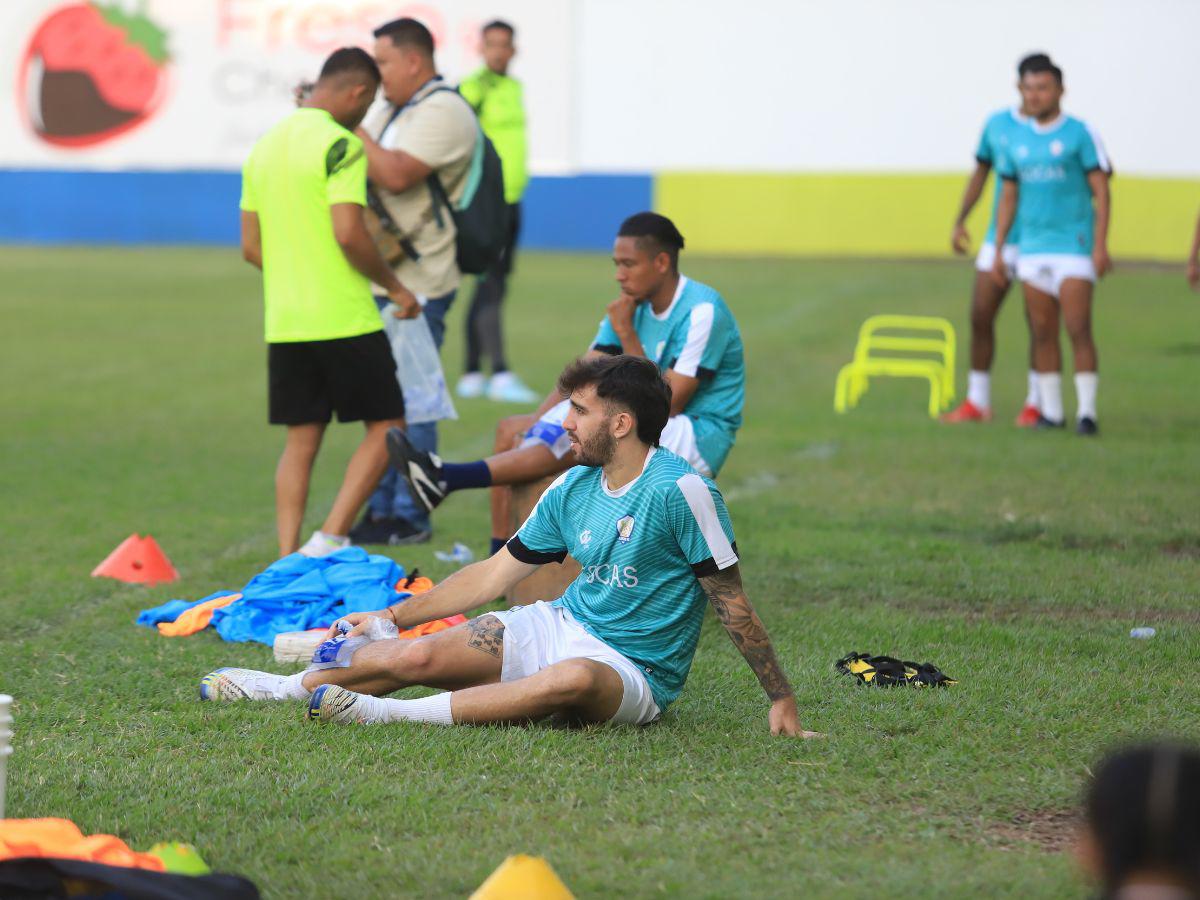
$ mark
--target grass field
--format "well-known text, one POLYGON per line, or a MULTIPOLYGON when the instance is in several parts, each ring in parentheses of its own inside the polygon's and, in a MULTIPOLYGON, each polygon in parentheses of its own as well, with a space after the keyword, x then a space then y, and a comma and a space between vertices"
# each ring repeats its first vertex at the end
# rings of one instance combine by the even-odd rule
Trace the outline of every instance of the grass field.
MULTIPOLYGON (((0 251, 4 390, 0 477, 5 558, 0 610, 8 647, 0 664, 0 691, 16 695, 16 749, 9 768, 9 816, 69 816, 87 832, 114 832, 139 849, 163 839, 192 841, 215 868, 250 875, 269 897, 464 897, 510 852, 544 854, 579 897, 821 897, 882 891, 938 896, 1072 897, 1086 891, 1063 847, 1087 767, 1110 745, 1167 732, 1200 739, 1200 444, 1200 305, 1177 272, 1125 269, 1101 285, 1096 315, 1102 373, 1099 440, 1019 431, 1008 424, 1023 398, 1025 338, 1017 303, 1002 313, 994 425, 951 428, 930 422, 917 382, 876 382, 857 410, 841 418, 831 412, 833 377, 851 351, 857 323, 875 311, 946 314, 965 332, 967 265, 688 259, 685 271, 721 289, 739 318, 749 355, 747 422, 721 479, 743 554, 743 574, 795 684, 805 726, 829 733, 824 742, 773 740, 766 731, 766 698, 710 614, 687 689, 660 723, 644 730, 398 727, 321 729, 302 722, 300 705, 218 707, 197 702, 197 679, 219 664, 272 668, 267 647, 225 644, 212 633, 172 640, 132 624, 138 609, 241 585, 273 558, 272 473, 282 434, 265 426, 265 366, 257 276, 229 250, 6 250, 0 251), (833 673, 832 662, 854 649, 934 661, 961 683, 938 693, 863 689, 833 673), (150 590, 87 577, 93 566, 132 531, 153 533, 183 574, 180 583, 150 590), (1133 625, 1157 627, 1154 640, 1130 640, 1133 625)), ((508 316, 510 347, 523 375, 541 390, 590 337, 613 286, 603 256, 526 255, 521 261, 508 316)), ((404 566, 444 578, 432 551, 463 539, 480 554, 487 546, 486 494, 476 491, 439 509, 434 544, 394 553, 404 566)), ((457 460, 485 452, 500 407, 472 400, 443 432, 444 455, 457 460)), ((327 508, 357 429, 332 428, 309 505, 314 525, 327 508)), ((457 375, 464 302, 453 310, 446 368, 457 375)))

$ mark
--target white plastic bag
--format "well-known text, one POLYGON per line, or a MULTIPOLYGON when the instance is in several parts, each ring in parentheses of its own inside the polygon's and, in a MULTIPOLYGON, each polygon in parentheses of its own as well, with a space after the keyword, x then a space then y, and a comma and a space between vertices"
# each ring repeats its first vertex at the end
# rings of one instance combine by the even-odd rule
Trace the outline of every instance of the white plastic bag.
POLYGON ((362 646, 373 641, 381 640, 398 639, 398 629, 391 620, 380 617, 367 618, 365 633, 349 638, 344 636, 353 627, 342 618, 333 624, 338 628, 340 635, 321 643, 313 652, 311 663, 306 671, 310 671, 349 666, 354 652, 362 646))
POLYGON ((397 366, 397 375, 405 400, 405 418, 407 425, 458 418, 450 395, 430 328, 423 315, 410 319, 397 319, 393 314, 395 307, 389 303, 382 310, 384 329, 389 340, 397 366))

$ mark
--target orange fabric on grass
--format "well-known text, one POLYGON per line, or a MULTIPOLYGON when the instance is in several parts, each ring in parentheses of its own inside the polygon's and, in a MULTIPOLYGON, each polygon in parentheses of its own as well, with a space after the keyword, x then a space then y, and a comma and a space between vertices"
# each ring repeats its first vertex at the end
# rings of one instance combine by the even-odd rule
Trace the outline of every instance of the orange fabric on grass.
POLYGON ((161 622, 156 625, 161 635, 170 637, 191 635, 205 629, 210 623, 215 610, 229 605, 242 598, 242 594, 238 593, 216 598, 189 608, 179 615, 174 622, 161 622))
POLYGON ((161 872, 166 869, 162 860, 149 854, 135 852, 116 836, 104 834, 85 836, 72 821, 55 818, 35 819, 0 819, 0 860, 25 857, 74 859, 161 872))
POLYGON ((428 578, 423 576, 419 576, 410 580, 406 578, 401 578, 393 588, 399 592, 408 592, 415 595, 426 592, 434 586, 434 582, 428 578))
POLYGON ((466 617, 460 613, 453 616, 427 622, 399 632, 398 637, 402 639, 411 639, 446 630, 467 621, 466 617))

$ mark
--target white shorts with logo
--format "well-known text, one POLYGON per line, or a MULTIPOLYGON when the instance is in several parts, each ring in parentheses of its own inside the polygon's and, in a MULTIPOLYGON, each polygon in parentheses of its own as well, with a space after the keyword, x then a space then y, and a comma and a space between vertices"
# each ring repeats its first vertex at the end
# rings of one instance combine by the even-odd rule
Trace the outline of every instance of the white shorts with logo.
MULTIPOLYGON (((545 446, 560 460, 570 449, 570 440, 562 426, 569 411, 569 400, 563 400, 544 414, 526 433, 519 447, 540 445, 545 446)), ((669 418, 660 436, 660 445, 686 460, 701 475, 712 478, 712 471, 698 451, 692 419, 680 413, 669 418)))
POLYGON ((1018 279, 1058 299, 1063 281, 1069 279, 1078 279, 1095 282, 1095 270, 1092 258, 1088 255, 1072 254, 1028 254, 1019 259, 1017 267, 1018 279))
POLYGON ((538 601, 530 605, 515 607, 507 611, 490 613, 504 624, 501 682, 510 682, 529 676, 556 663, 571 659, 588 659, 600 662, 615 670, 623 683, 623 694, 620 706, 609 723, 642 725, 652 723, 660 714, 647 679, 639 666, 586 631, 569 611, 545 601, 538 601))
MULTIPOLYGON (((995 262, 996 249, 995 244, 989 241, 982 244, 975 261, 975 269, 980 272, 991 272, 995 262)), ((1005 244, 1002 255, 1009 279, 1015 278, 1019 255, 1019 248, 1013 244, 1005 244)))

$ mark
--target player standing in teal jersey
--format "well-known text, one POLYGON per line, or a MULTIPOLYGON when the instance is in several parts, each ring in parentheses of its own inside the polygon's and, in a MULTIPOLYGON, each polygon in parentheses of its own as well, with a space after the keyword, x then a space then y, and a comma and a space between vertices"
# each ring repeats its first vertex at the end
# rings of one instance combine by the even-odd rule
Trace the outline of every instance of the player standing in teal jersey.
POLYGON ((309 700, 309 718, 319 722, 372 724, 407 721, 449 725, 524 722, 557 715, 579 723, 647 724, 657 719, 683 688, 695 653, 707 600, 770 699, 768 719, 772 734, 814 737, 802 729, 793 693, 765 629, 743 590, 733 529, 720 491, 678 456, 657 445, 670 410, 671 391, 657 366, 646 358, 618 355, 576 361, 561 374, 558 388, 569 397, 570 411, 564 423, 578 463, 549 488, 517 534, 496 554, 455 573, 433 589, 383 610, 346 616, 351 635, 365 631, 371 618, 385 618, 403 627, 467 611, 493 600, 545 563, 562 560, 569 551, 583 568, 559 599, 484 615, 460 626, 417 640, 376 640, 357 649, 348 667, 306 671, 289 677, 240 669, 221 669, 203 678, 200 697, 207 700, 309 700), (379 696, 416 684, 441 688, 446 692, 421 699, 390 699, 379 696))
MULTIPOLYGON (((1030 119, 996 166, 1004 182, 997 218, 996 245, 1002 252, 1015 219, 1020 221, 1018 276, 1023 285, 1034 341, 1040 405, 1039 429, 1064 426, 1058 338, 1060 314, 1072 343, 1077 400, 1076 433, 1087 436, 1097 435, 1097 353, 1092 335, 1091 316, 1094 282, 1111 268, 1107 245, 1110 211, 1109 179, 1113 170, 1102 142, 1089 125, 1060 111, 1063 83, 1061 69, 1049 62, 1032 67, 1021 81, 1030 119)), ((998 285, 1006 282, 1007 276, 999 255, 992 271, 998 285)))
MULTIPOLYGON (((999 176, 995 179, 993 206, 988 229, 975 261, 976 272, 972 294, 970 368, 967 398, 959 407, 943 416, 941 421, 953 423, 991 420, 990 371, 994 356, 994 324, 1009 287, 996 284, 991 275, 996 255, 995 243, 996 213, 1001 193, 999 176)), ((990 116, 985 124, 976 153, 976 167, 967 183, 952 234, 952 246, 955 253, 965 256, 971 243, 965 222, 980 197, 997 160, 1028 116, 1023 97, 1021 107, 1003 109, 990 116)), ((1027 396, 1023 407, 1016 419, 1017 427, 1033 427, 1038 419, 1037 381, 1031 340, 1027 396)), ((1005 267, 1010 279, 1015 275, 1019 223, 1014 223, 1004 258, 1005 267)), ((1031 66, 1050 61, 1048 55, 1037 53, 1023 57, 1018 66, 1018 92, 1022 87, 1021 80, 1031 66)))

